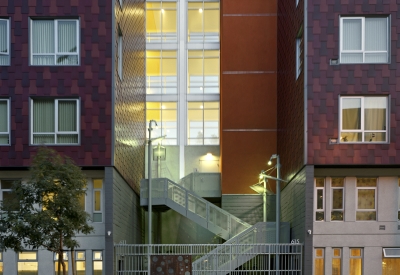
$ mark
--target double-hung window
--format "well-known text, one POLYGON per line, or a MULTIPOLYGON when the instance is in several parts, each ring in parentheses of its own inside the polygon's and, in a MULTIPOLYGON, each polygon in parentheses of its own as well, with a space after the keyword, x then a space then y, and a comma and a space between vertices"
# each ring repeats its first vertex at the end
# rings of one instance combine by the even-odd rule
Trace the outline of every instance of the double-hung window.
POLYGON ((331 183, 331 197, 332 195, 331 204, 331 221, 343 221, 344 207, 344 178, 332 178, 331 183))
POLYGON ((37 251, 24 251, 18 253, 18 257, 17 274, 19 275, 23 275, 27 274, 32 275, 38 275, 38 256, 37 251))
POLYGON ((42 99, 36 98, 31 100, 31 144, 65 144, 69 145, 74 144, 79 144, 79 99, 42 99))
POLYGON ((62 65, 66 66, 75 65, 79 65, 79 19, 32 19, 30 26, 30 59, 31 65, 62 65))
POLYGON ((9 19, 4 19, 0 18, 0 66, 5 66, 10 65, 10 32, 9 19))
POLYGON ((349 271, 349 275, 361 275, 363 274, 362 270, 363 250, 364 249, 358 248, 350 248, 350 252, 349 271))
POLYGON ((342 249, 340 248, 333 248, 332 263, 332 275, 340 275, 342 274, 341 269, 342 271, 342 249))
POLYGON ((357 221, 370 220, 376 220, 376 211, 377 211, 376 207, 377 203, 376 204, 377 194, 377 178, 357 178, 357 182, 356 189, 357 192, 356 197, 357 202, 356 219, 357 221))
POLYGON ((324 273, 324 249, 322 248, 315 248, 314 251, 314 274, 317 275, 323 275, 324 273))
POLYGON ((340 102, 341 109, 340 114, 341 114, 340 123, 340 142, 376 142, 383 143, 387 142, 388 138, 388 97, 384 96, 348 96, 344 97, 341 97, 340 102))
POLYGON ((9 114, 10 114, 9 100, 7 99, 1 99, 0 97, 0 145, 9 145, 10 143, 10 118, 9 114))
POLYGON ((341 27, 340 36, 340 63, 389 63, 389 17, 385 16, 386 17, 341 17, 340 20, 341 27))

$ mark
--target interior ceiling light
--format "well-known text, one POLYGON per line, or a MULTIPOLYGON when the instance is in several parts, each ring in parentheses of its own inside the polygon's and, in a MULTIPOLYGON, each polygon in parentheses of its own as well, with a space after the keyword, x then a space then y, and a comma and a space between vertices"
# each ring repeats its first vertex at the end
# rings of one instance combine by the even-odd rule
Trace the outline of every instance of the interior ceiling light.
POLYGON ((202 7, 201 9, 200 7, 199 12, 202 13, 203 11, 202 7))

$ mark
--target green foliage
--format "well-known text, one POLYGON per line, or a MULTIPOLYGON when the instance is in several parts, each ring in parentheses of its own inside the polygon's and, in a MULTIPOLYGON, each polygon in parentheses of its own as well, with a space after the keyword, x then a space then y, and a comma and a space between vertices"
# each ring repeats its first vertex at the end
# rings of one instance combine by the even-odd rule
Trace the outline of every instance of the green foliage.
POLYGON ((80 168, 74 164, 70 158, 59 155, 56 151, 44 147, 39 149, 32 162, 30 173, 31 177, 28 182, 14 182, 12 190, 13 199, 4 201, 0 207, 2 214, 0 221, 0 241, 5 249, 12 249, 17 252, 27 249, 34 249, 43 248, 59 254, 62 263, 62 254, 65 248, 69 250, 79 247, 79 243, 75 240, 76 233, 90 234, 94 228, 88 225, 88 215, 79 204, 79 198, 85 195, 86 179, 80 168))

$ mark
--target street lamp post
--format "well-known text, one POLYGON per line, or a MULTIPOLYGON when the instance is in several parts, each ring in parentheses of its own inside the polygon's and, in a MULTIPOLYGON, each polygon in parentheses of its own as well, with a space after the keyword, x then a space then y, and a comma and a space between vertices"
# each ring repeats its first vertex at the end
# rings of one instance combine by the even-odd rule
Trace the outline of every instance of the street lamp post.
POLYGON ((152 124, 153 122, 157 127, 157 123, 154 119, 149 121, 149 125, 148 132, 149 130, 148 147, 148 274, 150 274, 150 268, 151 264, 150 259, 150 247, 152 243, 151 233, 152 227, 152 187, 151 182, 152 178, 151 171, 152 147, 152 142, 166 137, 166 135, 155 138, 151 138, 152 124))
POLYGON ((152 178, 151 171, 151 161, 152 153, 151 155, 152 146, 151 131, 153 130, 152 125, 153 121, 156 126, 157 126, 157 124, 155 120, 150 120, 149 122, 149 126, 148 130, 149 134, 148 145, 148 274, 150 275, 151 273, 151 261, 150 257, 151 257, 150 249, 152 242, 151 234, 152 228, 152 189, 151 182, 152 178))

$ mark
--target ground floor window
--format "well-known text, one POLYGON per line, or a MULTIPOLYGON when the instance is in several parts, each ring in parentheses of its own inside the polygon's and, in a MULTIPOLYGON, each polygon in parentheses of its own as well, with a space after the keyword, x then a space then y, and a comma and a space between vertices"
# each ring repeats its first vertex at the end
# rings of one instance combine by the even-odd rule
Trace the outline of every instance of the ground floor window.
POLYGON ((324 275, 324 249, 322 248, 315 248, 314 253, 314 266, 315 270, 314 274, 317 275, 324 275))
POLYGON ((363 252, 361 248, 350 248, 350 252, 349 275, 362 275, 362 264, 363 252))
POLYGON ((0 252, 0 275, 3 275, 3 254, 4 253, 0 252))
POLYGON ((76 274, 79 275, 85 275, 86 273, 86 269, 85 252, 83 251, 77 251, 76 254, 76 274))
POLYGON ((93 275, 102 275, 103 266, 102 255, 102 251, 93 251, 93 275))
POLYGON ((384 248, 383 250, 382 265, 382 275, 400 274, 400 248, 384 248))
POLYGON ((18 253, 18 275, 38 275, 38 261, 37 252, 35 251, 26 251, 18 253))
POLYGON ((332 275, 340 275, 342 274, 341 269, 341 255, 342 253, 340 248, 333 248, 332 265, 332 275))
MULTIPOLYGON (((56 253, 54 255, 54 265, 55 275, 56 275, 60 274, 58 273, 59 267, 58 268, 59 261, 58 263, 59 255, 60 254, 56 253)), ((65 252, 63 254, 63 258, 65 265, 67 275, 68 273, 68 254, 69 253, 65 252)), ((63 268, 61 262, 60 265, 60 272, 62 275, 63 268)))

